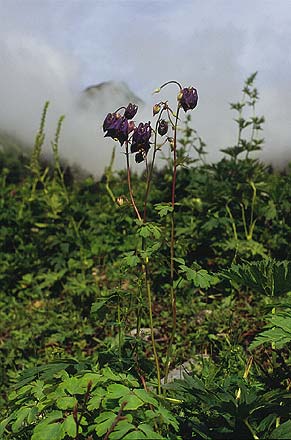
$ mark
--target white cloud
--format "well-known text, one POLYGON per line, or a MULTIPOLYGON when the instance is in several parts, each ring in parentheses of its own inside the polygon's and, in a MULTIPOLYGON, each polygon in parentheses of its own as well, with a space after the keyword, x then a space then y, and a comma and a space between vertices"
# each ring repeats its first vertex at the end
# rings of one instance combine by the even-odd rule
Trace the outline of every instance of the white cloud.
MULTIPOLYGON (((263 0, 236 2, 225 0, 185 0, 180 3, 173 0, 140 1, 114 0, 108 2, 101 0, 73 0, 66 2, 59 0, 0 0, 0 6, 3 18, 0 33, 1 42, 0 99, 6 103, 6 110, 0 110, 1 121, 11 127, 16 127, 28 137, 34 132, 39 120, 40 110, 45 99, 51 99, 54 111, 51 117, 53 126, 58 114, 65 112, 66 116, 63 150, 68 157, 79 160, 92 171, 97 163, 99 172, 109 158, 108 140, 104 143, 96 134, 97 129, 95 116, 78 115, 75 105, 78 94, 83 87, 110 79, 126 81, 133 90, 151 105, 156 97, 150 95, 153 89, 169 79, 177 79, 184 85, 193 85, 199 89, 199 105, 193 114, 193 123, 207 142, 214 158, 218 149, 230 145, 235 139, 235 127, 231 119, 235 116, 229 109, 229 102, 239 99, 243 80, 255 70, 259 71, 257 83, 261 97, 258 111, 267 117, 265 157, 285 158, 286 149, 290 146, 289 121, 291 64, 290 51, 291 29, 289 25, 291 17, 291 3, 287 0, 263 0)), ((99 121, 110 106, 108 102, 108 108, 100 109, 99 121)), ((175 100, 176 89, 168 88, 170 95, 175 100)))

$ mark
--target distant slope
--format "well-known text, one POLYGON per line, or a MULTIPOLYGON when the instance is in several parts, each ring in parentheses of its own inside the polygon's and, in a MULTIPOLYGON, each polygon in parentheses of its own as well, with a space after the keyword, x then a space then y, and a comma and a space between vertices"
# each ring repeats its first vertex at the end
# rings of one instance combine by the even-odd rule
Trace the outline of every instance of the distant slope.
POLYGON ((107 81, 99 84, 90 86, 85 89, 82 94, 80 100, 81 107, 98 112, 101 109, 105 109, 106 112, 109 111, 109 105, 112 107, 110 111, 115 111, 118 107, 125 106, 130 102, 139 106, 143 106, 144 102, 136 95, 130 89, 127 84, 123 82, 111 81, 107 81))

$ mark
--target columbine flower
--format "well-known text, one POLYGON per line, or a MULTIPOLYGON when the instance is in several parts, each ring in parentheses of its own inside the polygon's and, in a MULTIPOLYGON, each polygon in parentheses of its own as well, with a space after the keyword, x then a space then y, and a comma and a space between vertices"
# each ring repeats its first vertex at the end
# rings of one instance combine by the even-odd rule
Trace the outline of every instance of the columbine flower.
POLYGON ((125 110, 124 115, 124 117, 129 120, 133 118, 136 114, 138 109, 138 106, 131 103, 130 102, 125 110))
POLYGON ((150 139, 152 131, 150 124, 150 122, 146 123, 140 123, 134 130, 134 132, 132 138, 131 149, 131 153, 137 153, 135 157, 136 162, 138 162, 138 163, 143 161, 150 148, 150 139))
POLYGON ((168 131, 168 122, 162 119, 162 120, 159 121, 158 128, 158 133, 162 136, 164 136, 168 131))
POLYGON ((147 144, 149 145, 145 145, 135 156, 135 159, 136 163, 140 163, 145 160, 150 147, 150 144, 147 144))
POLYGON ((128 135, 129 131, 128 122, 126 118, 118 113, 109 113, 106 117, 103 124, 103 131, 106 132, 105 137, 110 137, 119 141, 121 145, 128 139, 128 135))
POLYGON ((196 89, 192 87, 188 87, 190 88, 183 88, 179 93, 177 98, 181 106, 185 112, 193 109, 197 106, 198 98, 198 94, 196 89))

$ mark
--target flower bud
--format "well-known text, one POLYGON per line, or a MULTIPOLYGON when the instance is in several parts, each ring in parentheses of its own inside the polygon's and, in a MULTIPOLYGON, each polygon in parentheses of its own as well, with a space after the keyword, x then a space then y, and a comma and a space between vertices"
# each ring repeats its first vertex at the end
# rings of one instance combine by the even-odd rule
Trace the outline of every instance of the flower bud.
POLYGON ((159 135, 164 136, 168 131, 168 122, 162 119, 162 120, 159 121, 158 127, 158 131, 159 135))
POLYGON ((116 203, 120 206, 122 206, 124 203, 124 197, 122 196, 120 196, 116 198, 116 203))
POLYGON ((161 109, 161 105, 159 104, 155 104, 153 107, 153 116, 154 116, 159 113, 159 112, 161 109))
POLYGON ((174 139, 171 137, 167 137, 167 140, 169 143, 172 150, 174 147, 174 139))

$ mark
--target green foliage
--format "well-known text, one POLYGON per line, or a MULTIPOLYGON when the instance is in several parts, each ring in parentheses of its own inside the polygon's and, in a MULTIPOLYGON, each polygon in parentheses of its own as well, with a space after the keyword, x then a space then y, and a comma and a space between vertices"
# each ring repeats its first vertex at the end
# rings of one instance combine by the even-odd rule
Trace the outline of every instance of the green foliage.
POLYGON ((171 433, 178 429, 178 424, 175 419, 154 394, 139 387, 138 381, 131 375, 115 372, 108 367, 101 370, 97 367, 90 369, 76 363, 51 364, 47 369, 42 368, 27 371, 21 381, 9 395, 9 405, 11 409, 9 416, 2 420, 0 427, 1 438, 23 438, 30 434, 32 440, 51 438, 57 440, 73 438, 86 438, 90 434, 92 439, 104 438, 105 433, 109 439, 132 438, 138 438, 153 439, 172 438, 171 433))
MULTIPOLYGON (((214 373, 208 370, 207 376, 200 379, 194 376, 184 375, 184 378, 166 386, 170 393, 180 400, 180 420, 182 424, 181 429, 183 438, 215 439, 220 438, 230 439, 235 438, 246 439, 270 438, 281 431, 276 426, 276 421, 281 417, 285 420, 291 416, 290 407, 290 397, 288 393, 279 391, 264 392, 257 384, 250 384, 245 380, 235 376, 224 377, 220 375, 219 370, 215 368, 214 373)), ((285 432, 290 420, 281 425, 282 433, 285 432)))
POLYGON ((240 265, 234 265, 229 269, 223 272, 222 271, 222 276, 241 285, 251 288, 253 290, 266 295, 274 296, 278 296, 291 291, 291 261, 277 261, 268 259, 258 262, 248 263, 240 265))
MULTIPOLYGON (((1 230, 0 253, 0 384, 1 438, 25 440, 84 438, 122 439, 161 438, 177 439, 252 438, 287 438, 290 427, 290 338, 291 234, 290 173, 275 173, 250 155, 262 147, 262 139, 258 136, 264 120, 254 114, 258 93, 254 86, 255 74, 245 82, 242 101, 230 105, 237 114, 238 138, 234 146, 224 149, 226 156, 215 164, 209 165, 205 162, 205 145, 187 118, 178 140, 175 204, 172 200, 173 158, 168 159, 165 168, 157 170, 149 164, 145 174, 131 175, 132 192, 139 213, 144 210, 144 218, 136 219, 127 186, 128 174, 113 171, 114 151, 108 168, 97 183, 93 177, 73 181, 66 173, 59 155, 63 117, 59 120, 52 146, 53 161, 50 165, 41 158, 48 104, 44 108, 31 159, 0 154, 0 216, 1 230), (183 363, 189 358, 193 374, 164 387, 158 394, 158 371, 183 363), (153 179, 147 189, 149 174, 153 179)), ((173 138, 167 141, 173 149, 173 138)))
POLYGON ((267 316, 266 319, 269 323, 265 327, 264 331, 260 332, 258 336, 254 340, 250 346, 251 350, 263 344, 270 344, 273 348, 282 349, 286 345, 291 343, 291 308, 285 310, 280 312, 273 311, 272 314, 267 316))

